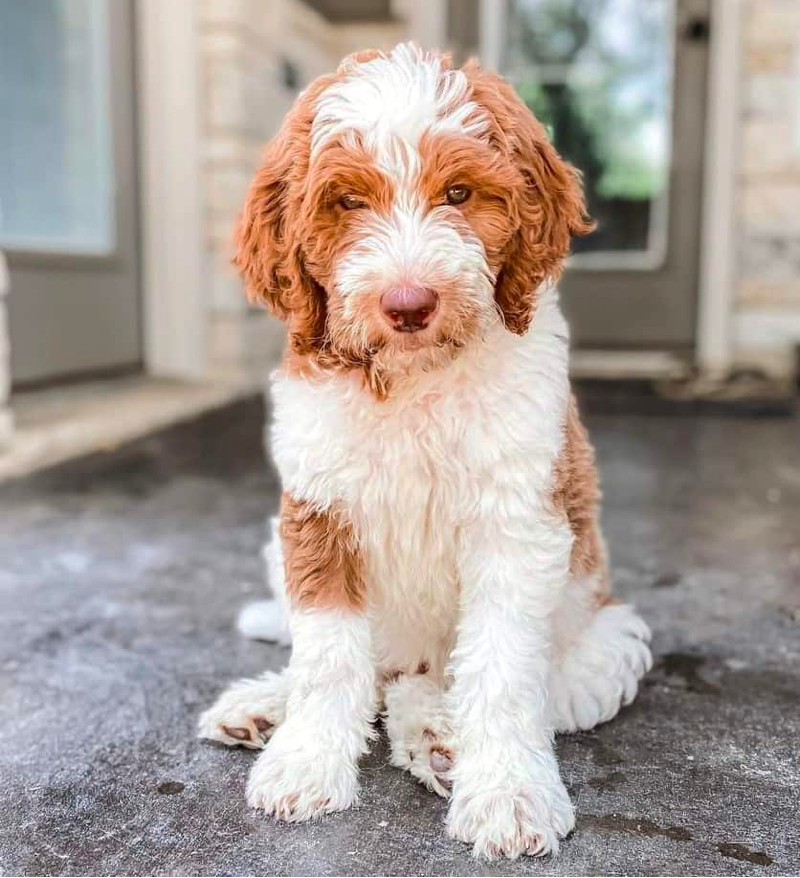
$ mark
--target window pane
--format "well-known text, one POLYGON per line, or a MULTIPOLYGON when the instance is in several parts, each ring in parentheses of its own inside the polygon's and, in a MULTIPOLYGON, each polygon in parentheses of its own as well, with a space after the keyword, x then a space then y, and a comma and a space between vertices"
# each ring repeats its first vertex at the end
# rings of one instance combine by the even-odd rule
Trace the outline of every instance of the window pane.
POLYGON ((112 203, 111 140, 107 97, 108 77, 106 6, 104 0, 2 0, 0 7, 0 149, 0 244, 9 248, 101 253, 113 249, 114 237, 112 203))
POLYGON ((666 244, 666 219, 671 131, 673 0, 508 0, 502 66, 528 105, 547 126, 560 152, 582 170, 590 213, 599 221, 597 233, 574 242, 575 252, 615 253, 610 265, 624 264, 626 255, 646 256, 652 267, 662 261, 666 244))

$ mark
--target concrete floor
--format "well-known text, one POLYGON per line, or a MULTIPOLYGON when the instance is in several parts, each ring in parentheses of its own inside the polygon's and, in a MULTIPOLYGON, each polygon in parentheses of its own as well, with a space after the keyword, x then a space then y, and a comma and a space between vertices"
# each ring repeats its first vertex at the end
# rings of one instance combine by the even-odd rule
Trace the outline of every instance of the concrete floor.
POLYGON ((626 413, 628 401, 592 394, 588 419, 600 454, 606 494, 605 517, 618 592, 636 602, 654 629, 657 661, 635 705, 593 733, 568 736, 558 742, 563 772, 577 807, 577 827, 556 862, 527 860, 493 866, 477 863, 442 831, 445 804, 389 765, 381 743, 364 763, 362 807, 306 826, 279 825, 244 806, 243 787, 254 754, 199 742, 193 734, 198 713, 231 678, 284 665, 286 650, 241 640, 232 630, 236 611, 263 588, 259 554, 265 514, 277 505, 276 478, 263 466, 260 445, 262 407, 248 400, 124 447, 8 484, 0 492, 0 874, 433 874, 437 875, 598 874, 797 874, 800 870, 800 420, 626 413))

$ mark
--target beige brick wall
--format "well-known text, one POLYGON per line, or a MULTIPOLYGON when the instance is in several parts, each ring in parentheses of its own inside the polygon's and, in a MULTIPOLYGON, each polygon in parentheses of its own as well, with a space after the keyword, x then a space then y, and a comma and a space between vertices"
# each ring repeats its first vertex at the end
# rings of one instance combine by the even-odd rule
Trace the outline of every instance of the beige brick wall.
POLYGON ((792 366, 795 345, 800 344, 800 0, 745 0, 742 55, 742 91, 737 200, 738 247, 733 325, 735 358, 739 364, 755 365, 776 373, 786 373, 792 366))
POLYGON ((262 311, 248 307, 238 279, 229 266, 231 232, 249 182, 267 140, 275 133, 296 92, 285 83, 286 65, 291 65, 301 87, 322 73, 334 69, 343 55, 368 46, 387 48, 406 36, 403 24, 332 26, 299 0, 201 0, 198 4, 202 160, 201 181, 203 192, 206 264, 208 268, 209 334, 209 359, 213 373, 252 376, 262 374, 278 357, 284 339, 280 327, 262 311))

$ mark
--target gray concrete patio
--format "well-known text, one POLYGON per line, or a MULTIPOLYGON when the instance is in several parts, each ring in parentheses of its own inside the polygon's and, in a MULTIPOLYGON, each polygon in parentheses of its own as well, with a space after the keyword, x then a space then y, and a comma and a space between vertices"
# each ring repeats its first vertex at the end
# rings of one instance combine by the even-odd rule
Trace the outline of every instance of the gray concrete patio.
POLYGON ((381 742, 364 764, 362 807, 306 826, 281 826, 245 807, 242 788, 254 754, 198 741, 194 735, 197 714, 231 678, 284 665, 288 651, 239 639, 232 626, 238 607, 264 589, 259 554, 266 514, 277 506, 277 482, 261 458, 261 401, 244 401, 108 453, 65 464, 0 489, 0 874, 260 874, 295 875, 799 874, 800 865, 800 420, 671 415, 642 402, 591 392, 587 406, 605 483, 605 517, 618 593, 636 602, 653 627, 656 663, 634 705, 596 732, 564 737, 558 742, 563 772, 577 807, 577 827, 556 861, 529 860, 486 866, 443 835, 445 804, 389 765, 381 742))

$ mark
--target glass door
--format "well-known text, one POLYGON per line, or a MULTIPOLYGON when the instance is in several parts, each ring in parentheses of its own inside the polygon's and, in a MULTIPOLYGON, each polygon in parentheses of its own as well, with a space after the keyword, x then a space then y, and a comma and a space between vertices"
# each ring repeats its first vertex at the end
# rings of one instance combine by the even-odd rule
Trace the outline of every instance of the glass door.
POLYGON ((134 95, 131 4, 126 0, 4 0, 0 5, 0 165, 0 245, 8 254, 11 279, 9 306, 13 380, 17 385, 132 368, 141 360, 140 339, 134 125, 134 95))
POLYGON ((599 224, 595 233, 576 242, 561 288, 576 345, 585 347, 691 349, 694 340, 699 260, 706 73, 710 0, 476 0, 474 11, 479 27, 470 34, 463 0, 451 0, 449 7, 451 32, 462 45, 471 40, 484 61, 504 73, 548 130, 559 151, 582 171, 589 211, 599 224))

